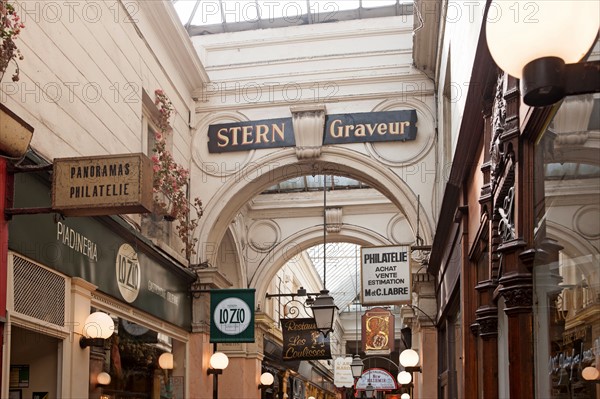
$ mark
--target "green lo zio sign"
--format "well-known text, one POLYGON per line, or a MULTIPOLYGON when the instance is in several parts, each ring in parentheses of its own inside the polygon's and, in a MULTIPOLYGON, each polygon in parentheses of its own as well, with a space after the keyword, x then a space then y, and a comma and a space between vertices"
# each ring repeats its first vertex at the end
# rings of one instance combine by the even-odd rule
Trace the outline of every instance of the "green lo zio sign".
POLYGON ((254 333, 254 325, 255 321, 254 316, 255 289, 224 289, 224 290, 211 290, 211 310, 210 339, 210 343, 226 343, 255 342, 254 333))

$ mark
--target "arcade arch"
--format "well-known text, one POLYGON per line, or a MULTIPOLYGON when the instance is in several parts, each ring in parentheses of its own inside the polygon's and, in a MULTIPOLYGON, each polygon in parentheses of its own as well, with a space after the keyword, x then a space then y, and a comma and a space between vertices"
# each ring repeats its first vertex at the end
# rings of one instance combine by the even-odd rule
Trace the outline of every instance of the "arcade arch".
MULTIPOLYGON (((412 232, 418 231, 425 242, 432 242, 432 221, 422 204, 418 204, 417 194, 404 180, 388 168, 369 157, 346 148, 336 147, 323 147, 321 156, 317 159, 298 161, 294 150, 288 149, 273 152, 254 163, 247 165, 237 176, 228 178, 206 205, 206 211, 199 240, 203 247, 199 249, 204 261, 214 266, 219 266, 219 248, 227 230, 231 227, 236 230, 235 221, 237 216, 251 200, 272 185, 288 179, 311 174, 330 174, 348 177, 365 183, 383 195, 397 208, 396 212, 404 216, 412 232)), ((348 241, 360 243, 373 243, 389 241, 383 233, 379 240, 358 235, 354 236, 348 233, 348 241)), ((316 242, 310 231, 299 231, 295 236, 297 242, 316 242), (305 238, 301 238, 304 234, 308 234, 305 238)), ((243 268, 242 249, 238 245, 239 263, 243 268)), ((248 274, 248 287, 256 280, 248 274)), ((270 276, 268 271, 266 275, 261 274, 261 278, 270 276)), ((282 242, 277 242, 278 248, 282 248, 282 242)), ((287 241, 289 237, 280 237, 287 241)), ((240 270, 239 275, 246 274, 240 270)), ((241 246, 247 245, 242 241, 241 246)), ((244 226, 237 226, 239 230, 244 226)))

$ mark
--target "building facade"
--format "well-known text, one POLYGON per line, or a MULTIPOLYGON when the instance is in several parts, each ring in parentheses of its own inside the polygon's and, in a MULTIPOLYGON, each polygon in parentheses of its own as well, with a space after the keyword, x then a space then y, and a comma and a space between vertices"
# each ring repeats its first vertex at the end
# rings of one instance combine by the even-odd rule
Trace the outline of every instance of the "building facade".
MULTIPOLYGON (((599 94, 568 97, 558 105, 531 108, 522 102, 518 80, 498 69, 491 57, 486 43, 485 26, 489 3, 479 3, 481 13, 475 12, 475 24, 470 25, 470 37, 476 45, 466 80, 469 84, 459 116, 446 123, 442 114, 439 119, 444 126, 452 126, 456 149, 445 192, 428 269, 436 278, 436 291, 440 307, 438 314, 439 348, 439 397, 529 397, 550 398, 573 397, 598 398, 597 383, 583 379, 582 372, 585 367, 598 367, 598 234, 600 230, 598 207, 600 149, 597 142, 599 94)), ((447 30, 443 53, 454 54, 453 37, 453 28, 447 30)), ((437 89, 441 99, 449 93, 441 83, 437 89)), ((590 60, 598 57, 598 44, 590 51, 590 60)))

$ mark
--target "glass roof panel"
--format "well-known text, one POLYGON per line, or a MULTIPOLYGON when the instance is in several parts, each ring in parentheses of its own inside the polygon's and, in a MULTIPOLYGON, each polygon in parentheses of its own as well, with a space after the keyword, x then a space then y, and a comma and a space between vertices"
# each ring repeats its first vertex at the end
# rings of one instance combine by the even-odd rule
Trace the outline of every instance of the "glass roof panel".
MULTIPOLYGON (((272 22, 277 19, 282 19, 290 25, 301 23, 301 21, 312 23, 336 21, 345 12, 358 11, 349 19, 361 18, 360 9, 373 9, 398 5, 411 4, 413 0, 281 0, 277 1, 269 0, 172 0, 183 26, 202 26, 223 24, 254 23, 261 21, 272 22)), ((391 15, 395 15, 392 8, 391 15)))

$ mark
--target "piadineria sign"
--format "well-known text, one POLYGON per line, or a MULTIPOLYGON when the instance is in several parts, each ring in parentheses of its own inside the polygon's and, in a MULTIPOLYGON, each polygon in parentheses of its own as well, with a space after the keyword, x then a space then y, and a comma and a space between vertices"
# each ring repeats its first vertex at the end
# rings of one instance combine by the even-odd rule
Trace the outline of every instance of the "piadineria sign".
POLYGON ((152 182, 153 174, 151 162, 147 156, 141 153, 130 154, 54 159, 53 166, 52 205, 53 210, 68 216, 97 216, 102 215, 151 212, 152 206, 152 182))
MULTIPOLYGON (((323 135, 323 145, 370 142, 401 141, 415 140, 417 135, 417 114, 415 109, 391 111, 327 115, 323 135)), ((237 122, 209 125, 208 130, 208 147, 209 153, 219 153, 268 148, 287 147, 295 146, 295 137, 293 127, 292 118, 279 118, 264 120, 237 122)))
POLYGON ((364 305, 387 304, 399 304, 411 302, 411 286, 410 251, 408 246, 382 246, 380 247, 361 247, 361 303, 364 305))

